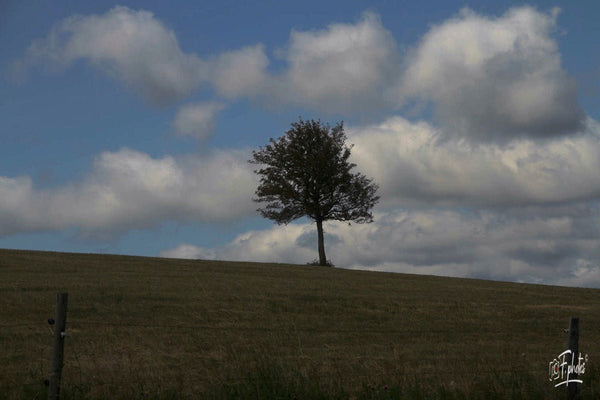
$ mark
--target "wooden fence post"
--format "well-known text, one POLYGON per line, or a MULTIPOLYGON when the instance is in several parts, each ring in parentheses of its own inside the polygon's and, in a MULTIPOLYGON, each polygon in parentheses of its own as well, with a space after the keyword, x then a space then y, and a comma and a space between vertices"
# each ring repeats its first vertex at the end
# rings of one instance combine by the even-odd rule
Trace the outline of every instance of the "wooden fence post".
POLYGON ((65 330, 67 309, 68 293, 58 293, 57 298, 56 317, 54 321, 54 333, 53 350, 51 376, 50 375, 48 390, 48 400, 59 400, 60 385, 64 358, 64 340, 66 336, 65 330))
MULTIPOLYGON (((571 350, 571 355, 567 360, 569 365, 573 365, 573 360, 578 359, 579 351, 578 345, 579 331, 579 318, 575 317, 571 317, 570 322, 569 328, 568 349, 571 350)), ((572 400, 576 399, 578 390, 578 385, 575 381, 567 384, 567 399, 572 400)), ((572 379, 577 379, 577 374, 575 373, 571 376, 568 377, 572 379)))

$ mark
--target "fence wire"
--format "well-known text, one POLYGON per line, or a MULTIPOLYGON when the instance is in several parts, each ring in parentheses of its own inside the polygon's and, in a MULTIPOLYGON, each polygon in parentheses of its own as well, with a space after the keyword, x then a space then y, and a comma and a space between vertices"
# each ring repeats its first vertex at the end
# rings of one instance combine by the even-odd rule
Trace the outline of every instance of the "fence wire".
MULTIPOLYGON (((87 327, 91 328, 108 327, 127 329, 155 329, 166 333, 175 331, 185 334, 191 331, 205 331, 232 332, 236 331, 253 332, 274 332, 288 334, 300 333, 354 335, 369 334, 406 336, 447 334, 449 330, 389 329, 373 329, 331 328, 309 327, 302 328, 288 327, 248 327, 231 325, 227 326, 214 326, 202 324, 184 324, 111 322, 75 319, 67 321, 68 354, 65 364, 76 370, 78 375, 73 377, 75 386, 85 384, 87 374, 82 367, 80 359, 87 357, 85 332, 70 333, 69 330, 76 330, 87 327)), ((395 384, 394 376, 420 380, 439 381, 451 388, 460 373, 453 371, 442 370, 434 363, 424 369, 420 369, 413 374, 402 375, 403 364, 409 367, 423 360, 422 358, 392 355, 388 358, 380 357, 358 356, 354 358, 358 366, 372 361, 384 368, 395 362, 401 364, 398 371, 390 371, 388 376, 391 386, 395 384)), ((496 368, 482 360, 483 364, 464 379, 477 379, 507 382, 516 376, 531 376, 532 368, 516 362, 511 368, 501 365, 496 368)), ((244 374, 233 373, 227 376, 226 385, 230 387, 263 384, 266 377, 257 372, 244 374)), ((349 381, 378 383, 378 376, 360 370, 354 371, 352 366, 344 374, 349 381)), ((440 365, 459 365, 463 363, 477 366, 477 358, 466 354, 454 356, 445 354, 440 365)), ((32 321, 0 325, 0 329, 29 328, 39 330, 41 334, 48 326, 46 321, 33 322, 32 321)), ((15 390, 26 386, 32 388, 43 385, 44 376, 39 376, 39 383, 23 382, 5 382, 4 389, 15 390)), ((210 364, 223 366, 231 361, 210 359, 210 364)), ((319 365, 320 360, 308 357, 309 361, 319 365)), ((548 365, 539 365, 540 371, 539 376, 548 365)), ((48 334, 48 351, 51 347, 51 336, 48 334)), ((465 337, 478 332, 464 332, 465 337)), ((204 384, 210 385, 212 381, 208 377, 204 384)), ((507 335, 505 331, 497 330, 498 334, 507 335)), ((296 356, 290 355, 288 359, 293 360, 296 356)), ((428 357, 427 362, 436 361, 428 357)), ((198 354, 199 358, 204 358, 202 354, 198 354)), ((343 363, 343 358, 338 362, 343 363)))

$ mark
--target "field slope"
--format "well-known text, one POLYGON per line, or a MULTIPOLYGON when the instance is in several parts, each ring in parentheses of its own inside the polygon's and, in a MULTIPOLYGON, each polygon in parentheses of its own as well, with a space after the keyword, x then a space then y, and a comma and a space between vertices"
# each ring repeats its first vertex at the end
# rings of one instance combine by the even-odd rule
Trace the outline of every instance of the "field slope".
POLYGON ((595 363, 600 363, 600 290, 584 289, 275 264, 182 260, 121 256, 0 250, 0 391, 5 399, 43 398, 43 380, 49 376, 52 336, 47 319, 54 316, 56 292, 69 292, 63 387, 64 398, 157 398, 295 398, 387 398, 389 394, 433 392, 442 397, 548 398, 564 394, 548 381, 548 362, 566 348, 569 316, 580 317, 580 350, 590 355, 582 389, 590 396, 598 396, 595 363))

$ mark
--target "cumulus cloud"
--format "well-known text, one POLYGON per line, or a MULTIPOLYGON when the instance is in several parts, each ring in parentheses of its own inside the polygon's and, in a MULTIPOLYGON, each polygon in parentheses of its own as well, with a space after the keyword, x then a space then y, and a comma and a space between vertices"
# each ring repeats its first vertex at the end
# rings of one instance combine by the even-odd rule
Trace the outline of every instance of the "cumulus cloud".
POLYGON ((101 15, 74 16, 58 22, 46 36, 33 42, 22 59, 15 63, 15 69, 25 71, 39 63, 55 69, 66 68, 79 60, 85 61, 135 90, 152 103, 161 105, 187 98, 203 83, 211 84, 219 96, 232 100, 246 97, 272 104, 297 105, 330 113, 380 112, 403 106, 415 101, 433 102, 439 120, 447 129, 445 135, 465 136, 481 141, 507 141, 520 137, 551 137, 582 130, 585 115, 577 103, 575 82, 562 67, 558 47, 553 35, 557 28, 557 10, 545 14, 529 7, 513 8, 499 18, 485 17, 465 8, 459 15, 431 28, 416 47, 401 61, 395 40, 376 14, 367 12, 355 23, 333 23, 320 30, 292 30, 287 43, 278 53, 285 63, 279 71, 268 71, 270 61, 263 44, 254 44, 201 59, 196 54, 182 52, 174 33, 150 12, 118 6, 101 15))
POLYGON ((557 138, 551 141, 538 142, 528 139, 516 140, 507 145, 491 143, 474 144, 464 140, 446 140, 444 131, 425 122, 410 122, 401 117, 392 117, 379 124, 349 129, 349 142, 355 144, 352 155, 353 160, 366 175, 374 178, 380 186, 381 204, 385 206, 465 206, 516 206, 539 205, 594 199, 600 196, 600 176, 596 173, 600 168, 600 125, 591 119, 587 123, 588 128, 581 134, 557 138))
MULTIPOLYGON (((158 106, 184 99, 206 82, 213 86, 215 95, 231 101, 242 98, 305 107, 332 113, 383 112, 415 102, 433 106, 438 124, 392 116, 381 123, 348 128, 353 163, 380 186, 381 203, 374 224, 348 226, 333 222, 326 224, 328 255, 340 267, 580 285, 600 285, 599 210, 597 200, 600 193, 600 125, 585 116, 577 102, 575 83, 562 67, 555 35, 558 11, 543 13, 529 7, 514 8, 496 19, 467 10, 432 28, 401 61, 394 38, 374 13, 366 13, 355 23, 333 23, 321 30, 291 31, 287 44, 280 50, 281 69, 269 72, 270 61, 264 44, 251 45, 204 58, 181 50, 174 33, 149 12, 116 7, 104 14, 70 17, 56 24, 46 37, 34 41, 15 68, 25 71, 38 65, 61 70, 81 60, 128 86, 158 106)), ((101 153, 83 180, 51 189, 38 189, 30 177, 0 177, 0 235, 77 228, 83 234, 111 233, 148 228, 165 221, 226 222, 254 213, 251 198, 257 181, 246 161, 248 154, 242 150, 214 151, 200 157, 153 157, 132 149, 101 153)), ((306 263, 316 258, 316 233, 313 224, 298 223, 242 233, 229 244, 214 249, 186 244, 161 252, 166 257, 201 258, 306 263)), ((181 106, 172 123, 175 134, 207 139, 224 104, 216 100, 181 106)))
POLYGON ((584 259, 578 259, 576 262, 574 267, 564 276, 559 277, 555 282, 559 285, 581 287, 593 287, 597 288, 600 287, 600 266, 596 263, 592 263, 584 259))
POLYGON ((394 76, 398 63, 398 55, 394 38, 382 25, 378 16, 372 13, 365 13, 360 21, 354 24, 335 23, 330 25, 325 29, 316 31, 292 31, 285 56, 289 68, 282 77, 285 81, 284 90, 290 101, 333 112, 361 110, 365 108, 372 109, 386 104, 383 92, 394 76))
POLYGON ((445 133, 464 136, 481 141, 507 141, 516 137, 549 137, 576 132, 582 129, 584 114, 577 101, 575 83, 562 68, 557 44, 552 35, 556 29, 557 8, 546 14, 529 7, 513 8, 499 18, 489 18, 465 9, 457 16, 431 29, 412 53, 408 55, 407 66, 399 90, 401 98, 408 99, 420 98, 434 103, 439 121, 449 128, 445 133))
POLYGON ((193 245, 189 244, 182 244, 174 248, 166 250, 160 252, 160 257, 170 258, 187 259, 198 259, 209 260, 216 259, 216 254, 214 250, 208 249, 193 245))
POLYGON ((65 68, 79 60, 84 60, 114 78, 123 82, 151 102, 160 105, 184 98, 191 94, 205 78, 207 73, 205 64, 196 55, 184 53, 180 48, 174 33, 166 27, 148 11, 135 11, 125 7, 117 6, 104 14, 84 16, 77 15, 65 19, 55 25, 46 37, 34 41, 28 49, 24 58, 16 63, 15 68, 23 72, 34 65, 43 64, 55 69, 65 68))
POLYGON ((304 31, 292 30, 286 45, 277 52, 284 62, 282 69, 276 72, 267 70, 270 62, 263 44, 248 46, 212 57, 208 63, 210 71, 210 80, 218 94, 228 99, 236 99, 246 97, 271 105, 298 105, 330 113, 341 112, 374 111, 381 107, 389 108, 392 103, 393 91, 388 90, 398 78, 399 58, 395 41, 390 32, 384 28, 377 14, 366 12, 356 23, 334 23, 321 30, 304 31))
POLYGON ((245 151, 215 151, 203 157, 192 157, 177 159, 173 157, 153 158, 144 153, 128 149, 115 152, 104 152, 97 157, 92 170, 82 181, 53 189, 36 189, 29 177, 12 178, 0 177, 0 236, 23 232, 54 230, 76 227, 84 234, 120 232, 138 228, 148 228, 167 220, 186 222, 221 222, 233 220, 255 212, 251 198, 257 182, 246 161, 248 156, 245 151))
POLYGON ((231 100, 245 97, 256 98, 275 104, 298 104, 331 112, 373 109, 386 103, 381 93, 395 77, 395 69, 398 65, 398 56, 394 39, 375 14, 367 13, 355 24, 332 23, 325 29, 317 31, 292 31, 287 46, 281 53, 287 65, 279 74, 268 73, 269 60, 263 44, 250 45, 202 59, 193 53, 186 53, 181 50, 174 32, 166 27, 151 12, 118 6, 103 14, 69 17, 57 23, 45 37, 33 41, 23 58, 15 63, 14 69, 22 73, 37 65, 43 65, 55 70, 62 70, 80 59, 130 87, 152 103, 162 105, 189 97, 202 83, 210 83, 218 95, 231 100))
POLYGON ((197 139, 204 140, 210 137, 215 127, 215 119, 217 114, 225 108, 225 104, 218 102, 207 102, 203 103, 194 103, 183 106, 177 113, 173 122, 173 127, 176 134, 183 136, 189 136, 197 139))
POLYGON ((268 71, 269 59, 262 44, 250 46, 213 57, 211 81, 219 94, 230 99, 243 97, 258 98, 275 104, 297 105, 331 113, 371 112, 398 108, 414 102, 433 102, 438 120, 447 128, 444 133, 451 136, 468 137, 477 141, 495 141, 505 143, 515 138, 530 137, 553 137, 584 130, 585 115, 577 101, 575 82, 562 67, 559 50, 553 35, 557 28, 557 10, 546 13, 527 7, 512 9, 499 18, 485 17, 465 8, 459 15, 431 28, 416 47, 401 60, 395 40, 376 14, 367 11, 356 23, 333 23, 320 30, 292 30, 287 45, 278 53, 286 64, 276 73, 268 71))
POLYGON ((40 207, 43 200, 43 196, 36 195, 31 178, 24 176, 15 178, 4 177, 0 177, 0 235, 4 235, 21 231, 34 230, 38 222, 44 219, 44 209, 40 207))
POLYGON ((270 78, 266 71, 269 61, 263 45, 259 44, 253 46, 249 46, 236 50, 222 53, 216 57, 210 62, 211 70, 211 81, 218 93, 227 98, 231 99, 246 96, 255 97, 262 91, 270 78))
MULTIPOLYGON (((513 140, 508 146, 491 143, 472 144, 468 141, 443 139, 443 133, 426 122, 411 122, 395 116, 380 124, 349 128, 349 141, 355 144, 351 158, 365 174, 374 178, 380 186, 381 206, 375 213, 375 223, 352 225, 330 221, 325 226, 327 255, 339 267, 567 285, 600 287, 600 208, 598 202, 600 191, 600 126, 593 120, 588 120, 586 130, 576 135, 539 142, 528 139, 513 140)), ((316 229, 312 223, 295 223, 269 229, 245 232, 222 247, 209 249, 188 244, 179 248, 163 251, 162 256, 299 263, 303 264, 316 258, 316 229)))
MULTIPOLYGON (((336 240, 326 240, 327 255, 339 267, 410 273, 428 274, 581 286, 600 286, 600 256, 598 234, 599 211, 582 205, 579 212, 570 211, 546 216, 544 210, 536 210, 527 215, 487 210, 461 210, 442 209, 393 211, 375 213, 375 223, 349 226, 343 223, 327 222, 324 229, 336 240)), ((212 258, 264 262, 306 263, 316 257, 316 246, 299 245, 310 235, 316 236, 314 224, 297 223, 244 233, 223 247, 210 249, 188 245, 162 252, 162 256, 203 258, 207 252, 212 258)))
POLYGON ((175 248, 162 251, 160 255, 164 257, 185 258, 202 258, 207 255, 209 259, 220 259, 244 261, 307 263, 316 257, 314 249, 297 244, 298 239, 315 229, 308 224, 289 224, 277 226, 269 230, 250 231, 239 235, 233 241, 222 248, 209 249, 188 244, 180 245, 175 248))

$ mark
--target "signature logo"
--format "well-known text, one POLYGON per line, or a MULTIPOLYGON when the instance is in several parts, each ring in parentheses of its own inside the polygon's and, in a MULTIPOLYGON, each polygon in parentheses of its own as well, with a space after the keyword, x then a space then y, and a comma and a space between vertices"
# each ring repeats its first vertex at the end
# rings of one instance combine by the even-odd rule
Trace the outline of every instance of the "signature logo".
POLYGON ((549 363, 549 380, 552 382, 558 380, 561 382, 556 383, 555 387, 571 383, 582 383, 582 380, 578 379, 578 375, 583 375, 585 372, 585 366, 588 360, 588 355, 583 356, 580 352, 578 357, 570 350, 566 350, 549 363), (571 355, 571 358, 566 356, 571 355))

